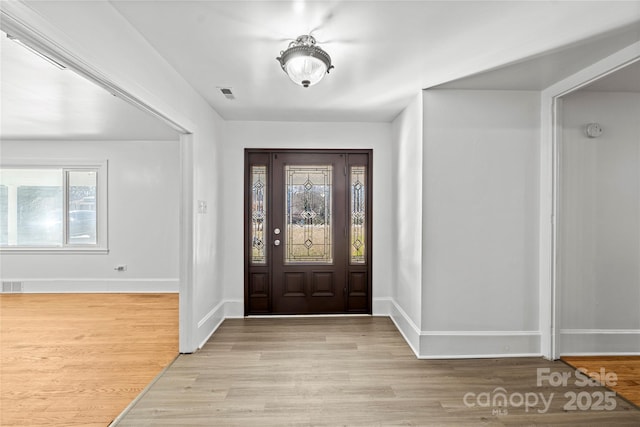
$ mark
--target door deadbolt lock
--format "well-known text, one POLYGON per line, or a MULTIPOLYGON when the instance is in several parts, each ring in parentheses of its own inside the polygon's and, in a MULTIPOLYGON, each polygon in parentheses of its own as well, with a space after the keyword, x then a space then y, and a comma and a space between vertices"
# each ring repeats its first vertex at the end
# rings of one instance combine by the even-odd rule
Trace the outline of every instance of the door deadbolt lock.
POLYGON ((281 231, 279 228, 275 228, 274 230, 274 234, 277 235, 279 235, 281 231))

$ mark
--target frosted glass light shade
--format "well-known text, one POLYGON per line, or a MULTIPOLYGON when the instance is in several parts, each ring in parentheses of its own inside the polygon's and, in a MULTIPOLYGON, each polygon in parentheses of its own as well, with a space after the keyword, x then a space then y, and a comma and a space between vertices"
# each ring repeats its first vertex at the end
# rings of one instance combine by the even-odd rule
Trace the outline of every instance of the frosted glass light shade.
POLYGON ((328 73, 333 68, 330 56, 322 49, 314 45, 316 42, 313 36, 307 35, 297 37, 295 41, 291 42, 288 48, 281 52, 281 56, 277 58, 283 70, 290 78, 295 83, 304 87, 313 86, 323 79, 324 75, 328 73))
POLYGON ((285 66, 285 70, 291 80, 297 84, 306 87, 315 85, 322 80, 327 71, 327 67, 324 62, 317 58, 306 56, 297 56, 288 61, 285 66))

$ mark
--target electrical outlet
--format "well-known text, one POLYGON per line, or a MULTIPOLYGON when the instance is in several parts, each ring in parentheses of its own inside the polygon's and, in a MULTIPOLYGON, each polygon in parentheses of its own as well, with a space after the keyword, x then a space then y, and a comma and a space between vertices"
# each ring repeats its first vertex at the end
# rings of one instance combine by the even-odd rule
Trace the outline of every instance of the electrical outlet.
POLYGON ((199 200, 198 203, 198 213, 201 214, 206 214, 207 212, 207 202, 202 200, 199 200))

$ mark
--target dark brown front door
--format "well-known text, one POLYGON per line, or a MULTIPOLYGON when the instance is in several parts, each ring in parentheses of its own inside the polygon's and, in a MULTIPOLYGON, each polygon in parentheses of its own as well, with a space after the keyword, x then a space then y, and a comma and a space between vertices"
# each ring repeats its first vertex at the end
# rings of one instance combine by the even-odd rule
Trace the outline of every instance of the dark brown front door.
POLYGON ((337 151, 247 150, 246 155, 247 170, 245 267, 245 314, 311 314, 334 313, 371 313, 371 182, 371 151, 337 151))

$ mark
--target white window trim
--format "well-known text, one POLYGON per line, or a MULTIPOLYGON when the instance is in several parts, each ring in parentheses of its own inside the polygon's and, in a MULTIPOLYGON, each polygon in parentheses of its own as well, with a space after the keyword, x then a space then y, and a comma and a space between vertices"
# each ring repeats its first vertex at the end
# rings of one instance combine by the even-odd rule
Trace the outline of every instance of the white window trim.
MULTIPOLYGON (((4 159, 0 160, 0 168, 42 168, 61 169, 64 174, 67 170, 88 169, 97 169, 97 181, 96 196, 97 210, 96 215, 97 221, 96 237, 96 245, 66 245, 66 237, 63 236, 63 246, 0 247, 0 254, 108 254, 109 250, 108 243, 108 161, 91 159, 44 159, 22 158, 4 159)), ((66 204, 66 188, 64 188, 64 204, 66 204)))

